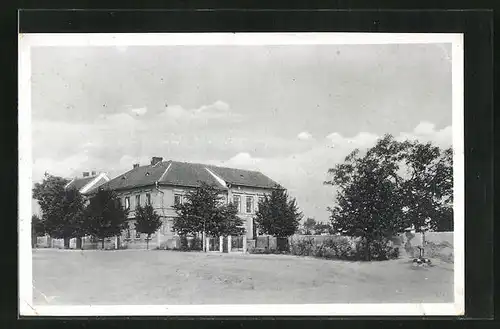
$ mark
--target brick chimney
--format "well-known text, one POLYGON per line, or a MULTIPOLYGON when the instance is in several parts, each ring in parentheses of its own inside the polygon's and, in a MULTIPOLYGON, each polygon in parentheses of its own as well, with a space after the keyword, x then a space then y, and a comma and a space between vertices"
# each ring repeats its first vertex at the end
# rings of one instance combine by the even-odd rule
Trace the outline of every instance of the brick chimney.
POLYGON ((83 177, 89 177, 90 173, 89 175, 89 172, 83 172, 83 177))
POLYGON ((139 167, 139 163, 135 163, 134 165, 133 163, 133 167, 134 169, 139 167))
POLYGON ((152 157, 151 161, 151 165, 155 165, 160 162, 164 160, 163 159, 162 157, 152 157))

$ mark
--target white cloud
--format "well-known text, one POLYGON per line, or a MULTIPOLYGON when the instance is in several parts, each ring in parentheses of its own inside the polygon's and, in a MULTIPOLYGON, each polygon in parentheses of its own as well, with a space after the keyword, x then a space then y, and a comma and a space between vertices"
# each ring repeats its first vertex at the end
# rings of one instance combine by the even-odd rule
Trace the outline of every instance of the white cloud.
POLYGON ((198 108, 192 109, 186 109, 179 105, 171 105, 167 106, 160 116, 163 116, 167 122, 184 123, 190 123, 207 121, 212 119, 225 120, 237 120, 242 116, 233 112, 228 104, 219 100, 211 104, 207 105, 203 105, 198 108))
POLYGON ((431 142, 439 146, 444 148, 452 146, 452 126, 448 126, 438 130, 435 129, 435 125, 431 123, 425 122, 420 122, 411 133, 407 133, 403 132, 396 137, 397 140, 403 140, 407 139, 412 140, 418 140, 422 142, 431 142))
POLYGON ((254 169, 258 168, 259 161, 260 163, 262 159, 252 157, 249 153, 245 152, 241 152, 236 155, 228 160, 225 164, 225 165, 232 166, 244 169, 254 169))
POLYGON ((133 168, 133 164, 135 164, 146 165, 150 163, 150 157, 146 156, 139 156, 141 157, 127 155, 123 155, 119 160, 119 164, 120 168, 125 168, 125 170, 129 170, 133 168))
POLYGON ((365 132, 360 132, 355 136, 348 138, 341 135, 340 133, 335 132, 330 134, 325 138, 330 142, 330 147, 341 148, 359 148, 368 147, 374 145, 379 136, 371 133, 365 132))
POLYGON ((435 124, 423 121, 417 125, 413 131, 416 135, 426 135, 433 134, 435 131, 435 124))
POLYGON ((135 113, 138 116, 142 116, 147 113, 147 108, 145 107, 141 107, 143 108, 139 108, 131 109, 131 112, 135 113))
POLYGON ((307 141, 305 140, 310 140, 314 137, 308 132, 304 131, 300 133, 297 136, 298 139, 300 140, 307 141))

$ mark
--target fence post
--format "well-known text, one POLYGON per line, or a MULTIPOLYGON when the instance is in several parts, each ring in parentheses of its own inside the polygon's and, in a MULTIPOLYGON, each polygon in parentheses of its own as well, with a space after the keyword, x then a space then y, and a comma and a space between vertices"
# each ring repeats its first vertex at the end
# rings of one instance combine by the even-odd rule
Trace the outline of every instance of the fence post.
POLYGON ((232 252, 231 251, 231 242, 232 238, 231 235, 229 235, 227 240, 228 246, 228 253, 232 252))
POLYGON ((223 252, 223 236, 220 236, 219 239, 219 250, 222 254, 223 252))
POLYGON ((243 236, 243 253, 246 253, 247 251, 247 237, 245 233, 243 236))
POLYGON ((206 237, 206 250, 207 252, 210 251, 210 237, 206 237))

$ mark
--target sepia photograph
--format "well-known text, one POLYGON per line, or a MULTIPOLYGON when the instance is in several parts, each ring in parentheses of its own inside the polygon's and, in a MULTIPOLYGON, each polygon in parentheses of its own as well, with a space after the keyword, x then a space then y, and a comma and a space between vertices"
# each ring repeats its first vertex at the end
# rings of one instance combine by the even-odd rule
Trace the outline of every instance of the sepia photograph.
POLYGON ((464 315, 463 43, 461 34, 295 33, 172 34, 21 34, 19 38, 19 283, 21 315, 464 315))

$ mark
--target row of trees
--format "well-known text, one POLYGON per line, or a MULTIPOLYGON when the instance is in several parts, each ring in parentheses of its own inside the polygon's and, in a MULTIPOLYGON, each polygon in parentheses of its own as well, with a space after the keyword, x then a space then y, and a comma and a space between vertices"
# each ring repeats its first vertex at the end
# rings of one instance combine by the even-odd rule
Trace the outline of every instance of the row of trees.
POLYGON ((429 143, 421 143, 417 141, 397 141, 390 135, 385 135, 374 147, 363 153, 356 149, 346 157, 344 163, 339 164, 328 171, 332 178, 324 183, 337 187, 336 204, 329 208, 332 227, 334 231, 344 235, 359 237, 365 242, 366 259, 370 259, 370 247, 375 243, 379 243, 410 227, 425 234, 426 230, 445 231, 453 230, 453 195, 452 148, 443 150, 429 143))
MULTIPOLYGON (((75 189, 65 189, 65 185, 69 182, 63 178, 46 174, 41 183, 36 183, 33 189, 33 196, 39 203, 41 210, 41 218, 33 214, 32 221, 32 232, 35 237, 46 234, 52 237, 64 239, 64 247, 69 249, 69 242, 71 238, 76 238, 81 242, 82 236, 91 236, 101 241, 104 249, 104 239, 120 235, 123 230, 128 229, 128 210, 123 207, 115 193, 109 190, 100 190, 88 199, 75 189)), ((138 232, 147 234, 147 241, 149 242, 150 237, 161 225, 161 221, 151 205, 136 208, 136 218, 135 228, 138 232)))

